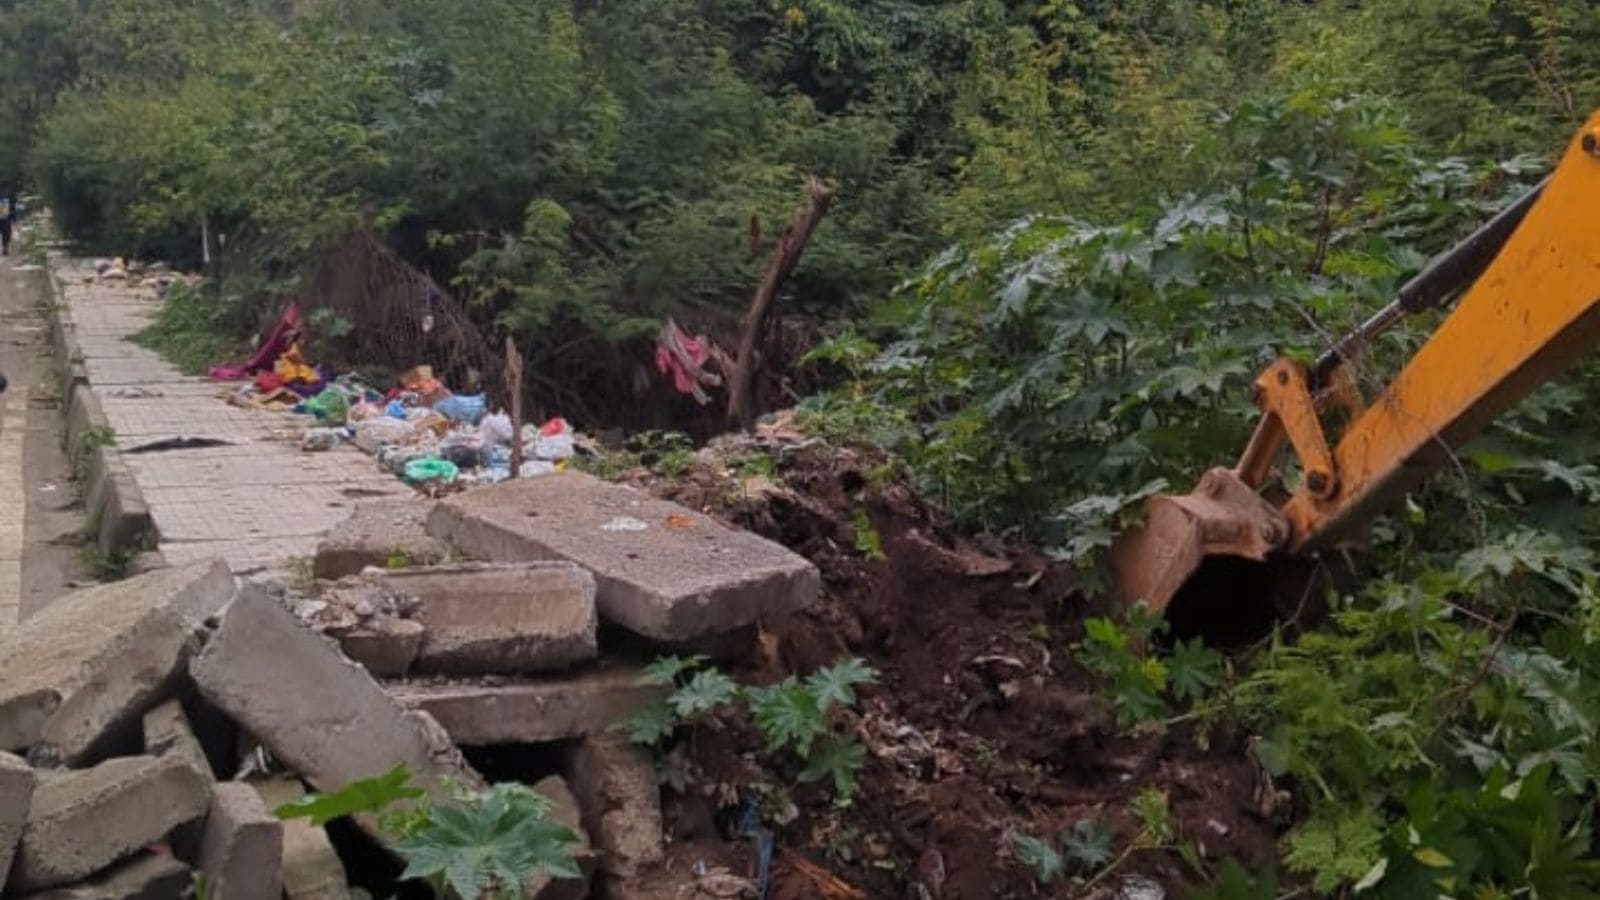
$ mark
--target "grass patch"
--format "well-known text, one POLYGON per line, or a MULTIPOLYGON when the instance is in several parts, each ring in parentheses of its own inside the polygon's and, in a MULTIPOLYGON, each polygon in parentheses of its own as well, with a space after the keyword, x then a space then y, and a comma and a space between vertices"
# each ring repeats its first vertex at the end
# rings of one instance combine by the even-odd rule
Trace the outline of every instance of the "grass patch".
POLYGON ((249 329, 243 297, 226 295, 219 297, 201 286, 191 286, 178 282, 170 287, 160 312, 152 324, 132 337, 134 343, 157 352, 187 375, 202 375, 215 365, 241 356, 249 350, 247 341, 239 336, 249 329))

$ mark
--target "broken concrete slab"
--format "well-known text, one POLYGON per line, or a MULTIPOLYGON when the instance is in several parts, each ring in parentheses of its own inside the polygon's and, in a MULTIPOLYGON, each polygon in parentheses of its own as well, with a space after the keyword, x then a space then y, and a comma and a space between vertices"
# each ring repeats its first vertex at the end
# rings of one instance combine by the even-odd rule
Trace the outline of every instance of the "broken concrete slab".
POLYGON ((568 851, 577 867, 582 873, 582 879, 556 878, 544 872, 535 873, 525 884, 522 896, 527 900, 582 900, 590 895, 590 886, 596 867, 596 856, 589 837, 584 828, 578 802, 565 780, 558 776, 550 776, 535 783, 531 788, 552 802, 547 819, 571 830, 577 839, 576 843, 568 845, 568 851))
POLYGON ((434 565, 446 561, 451 555, 449 544, 427 534, 426 522, 435 504, 410 497, 400 499, 359 503, 348 518, 331 530, 318 546, 313 565, 314 578, 334 580, 359 573, 371 565, 381 568, 434 565))
POLYGON ((442 777, 470 784, 479 782, 437 723, 426 716, 404 710, 362 667, 350 661, 327 639, 300 623, 277 599, 249 585, 229 607, 219 627, 191 662, 190 671, 203 697, 245 727, 279 759, 322 791, 338 790, 353 781, 379 775, 403 763, 426 789, 439 790, 442 777))
POLYGON ((645 868, 664 858, 664 830, 655 767, 650 754, 621 735, 597 731, 574 743, 568 751, 568 777, 582 809, 584 825, 600 855, 600 867, 607 875, 633 879, 645 868))
POLYGON ((561 472, 534 478, 513 480, 459 494, 440 502, 428 519, 428 533, 451 543, 469 557, 497 562, 568 560, 593 572, 597 583, 597 604, 602 617, 649 637, 671 641, 733 631, 763 618, 808 607, 820 593, 820 574, 811 563, 781 546, 747 532, 733 530, 704 515, 625 486, 611 484, 579 472, 561 472))
POLYGON ((194 896, 195 878, 190 868, 169 855, 151 853, 110 869, 89 880, 65 887, 28 895, 27 900, 185 900, 194 896))
POLYGON ((588 572, 570 562, 503 564, 469 564, 374 573, 369 577, 386 592, 415 598, 416 606, 411 616, 425 628, 417 663, 418 671, 465 675, 529 673, 564 669, 597 656, 595 582, 588 572))
MULTIPOLYGON (((174 756, 187 764, 208 783, 215 783, 214 771, 179 701, 171 699, 146 713, 143 720, 143 751, 150 756, 174 756)), ((174 850, 186 859, 193 859, 199 847, 203 831, 203 822, 191 822, 176 827, 171 834, 171 842, 174 850)))
POLYGON ((0 752, 0 892, 4 891, 15 851, 29 814, 36 781, 34 770, 22 759, 11 754, 0 752))
POLYGON ((639 670, 626 667, 607 667, 565 677, 507 681, 491 684, 479 682, 393 682, 385 685, 391 696, 406 707, 427 712, 442 725, 456 743, 467 746, 548 742, 573 738, 608 729, 669 692, 666 688, 639 684, 639 670))
POLYGON ((418 656, 427 630, 420 622, 383 615, 376 615, 339 635, 340 645, 347 656, 364 666, 370 674, 379 678, 402 678, 410 671, 418 656))
MULTIPOLYGON (((296 818, 283 821, 283 837, 281 879, 285 900, 351 900, 344 867, 323 827, 313 825, 306 818, 296 818)), ((297 779, 285 776, 273 778, 250 782, 251 787, 258 792, 269 811, 305 797, 305 789, 297 779)))
POLYGON ((206 780, 214 780, 214 773, 203 749, 190 724, 179 700, 170 700, 159 705, 145 714, 143 721, 144 747, 146 754, 154 756, 174 755, 188 764, 206 780))
POLYGON ((42 773, 12 871, 10 891, 27 891, 71 884, 159 840, 178 825, 203 817, 210 803, 211 785, 179 757, 117 757, 89 769, 42 773))
POLYGON ((200 845, 199 866, 206 879, 207 900, 280 900, 282 892, 283 826, 270 812, 254 788, 242 782, 227 782, 216 785, 200 845))
POLYGON ((57 600, 0 639, 0 749, 16 750, 41 744, 73 765, 87 760, 95 743, 114 727, 137 719, 168 692, 194 647, 194 629, 229 602, 236 584, 225 562, 213 561, 154 573, 74 593, 57 600))

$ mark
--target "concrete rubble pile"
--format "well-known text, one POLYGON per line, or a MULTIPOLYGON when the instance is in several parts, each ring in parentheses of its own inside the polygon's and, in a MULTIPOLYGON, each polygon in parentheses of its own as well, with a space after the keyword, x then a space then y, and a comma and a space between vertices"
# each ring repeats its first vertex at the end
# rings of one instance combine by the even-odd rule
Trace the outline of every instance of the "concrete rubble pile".
POLYGON ((738 648, 753 636, 758 620, 805 607, 821 589, 816 568, 782 548, 675 505, 574 472, 483 487, 436 503, 385 501, 361 507, 325 541, 312 570, 329 578, 310 584, 239 582, 222 561, 165 569, 65 596, 0 638, 0 896, 66 900, 178 900, 203 885, 207 900, 345 900, 362 895, 336 849, 339 835, 300 819, 281 821, 271 811, 312 791, 331 791, 404 764, 433 800, 449 802, 448 785, 482 786, 461 749, 496 748, 493 758, 530 760, 517 775, 553 802, 553 816, 580 835, 573 855, 588 876, 583 882, 535 877, 524 889, 525 898, 697 896, 694 890, 664 892, 661 873, 641 878, 665 857, 660 802, 652 759, 610 729, 661 690, 639 684, 638 667, 659 653, 738 648))

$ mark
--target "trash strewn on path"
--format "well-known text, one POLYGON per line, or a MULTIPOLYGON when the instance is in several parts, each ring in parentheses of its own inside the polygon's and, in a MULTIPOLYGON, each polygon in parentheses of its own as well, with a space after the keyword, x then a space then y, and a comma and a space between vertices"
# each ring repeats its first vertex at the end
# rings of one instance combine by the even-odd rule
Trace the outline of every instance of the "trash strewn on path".
MULTIPOLYGON (((305 452, 328 451, 348 442, 371 456, 381 468, 431 496, 472 485, 496 483, 511 478, 512 445, 517 431, 504 410, 491 412, 484 393, 456 393, 427 365, 418 365, 398 375, 392 385, 382 388, 366 383, 357 374, 335 374, 304 357, 306 335, 299 305, 292 301, 250 359, 240 364, 217 365, 209 373, 216 380, 243 382, 228 397, 230 404, 245 408, 276 408, 310 416, 312 420, 298 442, 305 452)), ((535 476, 561 470, 578 451, 578 436, 564 419, 554 418, 537 427, 523 423, 521 477, 535 476)))

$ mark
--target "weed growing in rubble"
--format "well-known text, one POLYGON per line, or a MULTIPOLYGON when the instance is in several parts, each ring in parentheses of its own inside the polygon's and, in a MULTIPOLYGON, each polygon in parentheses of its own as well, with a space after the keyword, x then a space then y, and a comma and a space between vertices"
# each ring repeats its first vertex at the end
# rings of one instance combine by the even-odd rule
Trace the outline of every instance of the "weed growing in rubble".
POLYGON ((1166 657, 1143 651, 1168 627, 1166 622, 1151 615, 1141 606, 1132 610, 1122 625, 1107 618, 1092 618, 1085 621, 1086 638, 1078 648, 1078 660, 1106 682, 1121 722, 1128 725, 1164 718, 1170 712, 1169 701, 1190 702, 1202 699, 1218 686, 1221 680, 1222 657, 1197 639, 1176 642, 1166 657))
MULTIPOLYGON (((1040 885, 1048 886, 1070 875, 1080 880, 1083 893, 1113 873, 1137 850, 1172 848, 1178 836, 1172 823, 1166 797, 1160 791, 1146 790, 1135 798, 1130 808, 1141 826, 1120 854, 1112 858, 1113 836, 1110 829, 1102 823, 1086 819, 1075 822, 1072 828, 1061 833, 1056 843, 1019 833, 1011 834, 1011 850, 1017 860, 1032 870, 1035 879, 1040 885)), ((1185 846, 1176 848, 1187 858, 1195 855, 1185 846)))
POLYGON ((316 826, 353 814, 377 814, 382 828, 394 838, 393 849, 407 863, 401 879, 422 879, 431 885, 439 897, 452 896, 470 900, 507 900, 522 896, 522 886, 540 871, 558 878, 582 878, 567 848, 578 839, 572 831, 550 820, 551 801, 522 784, 498 784, 478 793, 456 789, 451 803, 432 803, 425 799, 425 792, 410 785, 412 774, 401 765, 382 775, 356 781, 338 791, 310 795, 273 811, 281 819, 306 817, 316 826), (411 804, 397 811, 396 804, 411 804))
POLYGON ((674 688, 669 696, 642 709, 616 727, 636 743, 658 749, 673 736, 704 721, 729 705, 742 704, 766 740, 769 754, 789 756, 800 764, 796 779, 801 783, 829 781, 837 803, 849 804, 857 789, 855 776, 865 759, 865 749, 841 733, 837 712, 855 706, 857 687, 875 682, 878 674, 860 659, 848 659, 815 672, 803 679, 791 676, 773 687, 744 687, 706 663, 707 657, 662 657, 646 668, 641 679, 644 684, 674 688))

